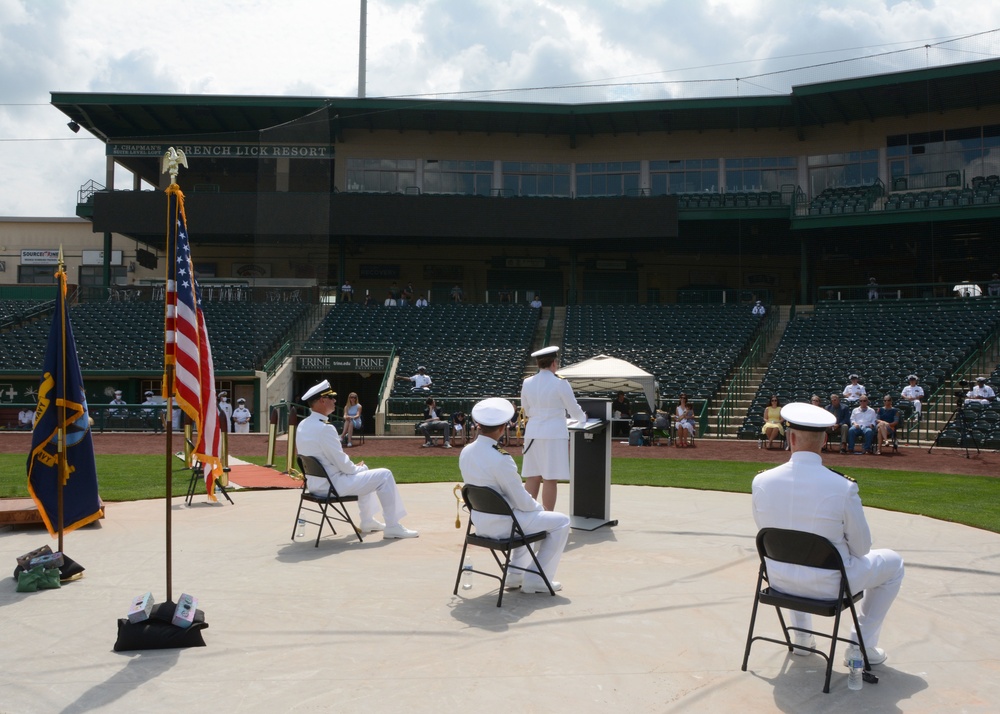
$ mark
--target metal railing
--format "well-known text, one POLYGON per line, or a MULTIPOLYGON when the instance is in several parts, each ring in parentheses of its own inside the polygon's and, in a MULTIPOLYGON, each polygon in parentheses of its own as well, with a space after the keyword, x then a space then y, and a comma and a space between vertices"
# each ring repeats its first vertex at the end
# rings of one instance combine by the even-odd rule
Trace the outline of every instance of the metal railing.
MULTIPOLYGON (((922 301, 952 298, 958 300, 973 299, 978 300, 997 299, 996 295, 989 295, 990 284, 984 279, 978 283, 974 280, 942 283, 851 284, 818 286, 814 298, 817 304, 866 301, 877 303, 888 301, 922 301), (956 291, 957 286, 975 286, 961 288, 956 291)), ((964 301, 961 306, 967 306, 964 301)))
POLYGON ((751 383, 753 370, 763 364, 767 347, 777 328, 779 320, 778 310, 767 314, 758 328, 758 332, 745 357, 737 368, 734 376, 727 388, 727 395, 720 406, 716 419, 716 438, 721 438, 725 431, 731 426, 736 415, 736 404, 739 399, 738 395, 742 394, 751 383))

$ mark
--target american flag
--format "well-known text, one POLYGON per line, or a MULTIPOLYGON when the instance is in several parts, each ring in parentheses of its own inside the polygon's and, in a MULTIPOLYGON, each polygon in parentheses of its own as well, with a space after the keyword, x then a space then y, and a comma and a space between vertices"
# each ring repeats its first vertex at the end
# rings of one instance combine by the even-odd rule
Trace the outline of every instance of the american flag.
POLYGON ((166 300, 165 355, 166 364, 174 364, 174 393, 178 406, 194 421, 197 431, 197 439, 192 456, 203 464, 208 498, 215 501, 214 486, 216 477, 221 473, 221 440, 212 356, 201 303, 200 289, 195 279, 194 270, 186 224, 183 193, 175 183, 166 188, 168 199, 168 228, 166 300))

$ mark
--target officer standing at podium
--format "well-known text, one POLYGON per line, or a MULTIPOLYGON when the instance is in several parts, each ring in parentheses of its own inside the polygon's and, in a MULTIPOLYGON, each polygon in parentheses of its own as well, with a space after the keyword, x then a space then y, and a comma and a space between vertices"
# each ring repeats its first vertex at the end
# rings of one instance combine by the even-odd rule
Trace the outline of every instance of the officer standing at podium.
POLYGON ((566 422, 567 414, 573 419, 586 423, 587 415, 577 402, 570 384, 556 375, 559 364, 557 346, 548 346, 531 354, 537 361, 538 373, 523 381, 521 393, 521 405, 528 420, 524 435, 522 474, 525 479, 527 492, 537 500, 541 489, 541 502, 546 511, 553 511, 556 503, 558 481, 570 480, 569 457, 569 433, 566 422))

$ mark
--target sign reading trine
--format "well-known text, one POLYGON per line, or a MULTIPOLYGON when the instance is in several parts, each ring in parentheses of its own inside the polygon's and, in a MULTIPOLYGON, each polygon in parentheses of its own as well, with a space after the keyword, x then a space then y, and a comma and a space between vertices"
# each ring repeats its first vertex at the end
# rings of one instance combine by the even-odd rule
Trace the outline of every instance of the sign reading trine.
POLYGON ((296 359, 296 370, 302 372, 385 372, 388 366, 388 357, 383 355, 318 355, 314 356, 298 355, 296 359))

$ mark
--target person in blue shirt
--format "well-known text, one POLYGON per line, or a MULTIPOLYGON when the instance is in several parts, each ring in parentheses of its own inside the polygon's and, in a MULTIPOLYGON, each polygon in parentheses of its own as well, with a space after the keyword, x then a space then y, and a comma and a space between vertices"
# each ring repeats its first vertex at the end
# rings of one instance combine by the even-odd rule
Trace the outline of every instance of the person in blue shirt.
POLYGON ((899 410, 893 406, 892 397, 887 393, 883 398, 883 405, 878 411, 877 419, 878 439, 875 449, 876 454, 881 454, 881 446, 888 446, 894 437, 900 421, 899 410))

